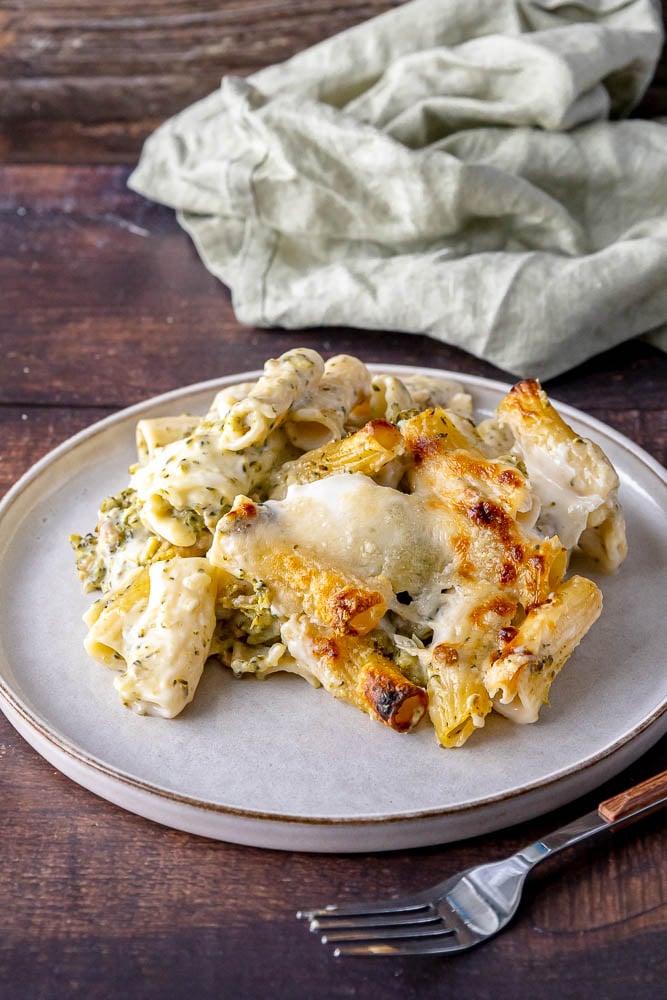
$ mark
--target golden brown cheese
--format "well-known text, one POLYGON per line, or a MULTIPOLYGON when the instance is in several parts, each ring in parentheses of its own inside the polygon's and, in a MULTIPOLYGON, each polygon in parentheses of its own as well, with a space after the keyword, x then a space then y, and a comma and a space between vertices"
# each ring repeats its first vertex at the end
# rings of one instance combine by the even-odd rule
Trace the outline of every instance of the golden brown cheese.
POLYGON ((216 532, 213 549, 209 554, 212 563, 230 572, 250 573, 268 587, 277 613, 284 616, 304 611, 322 625, 328 626, 337 634, 361 635, 372 630, 383 616, 387 607, 385 599, 379 591, 370 588, 352 574, 344 574, 331 569, 295 545, 289 546, 272 543, 270 528, 272 517, 268 505, 259 506, 246 497, 239 497, 228 514, 223 517, 216 532))

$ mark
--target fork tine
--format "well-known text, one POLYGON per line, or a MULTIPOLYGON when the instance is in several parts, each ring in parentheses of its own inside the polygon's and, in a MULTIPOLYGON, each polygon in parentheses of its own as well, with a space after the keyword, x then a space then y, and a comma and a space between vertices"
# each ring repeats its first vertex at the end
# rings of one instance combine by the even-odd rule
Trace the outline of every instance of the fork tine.
POLYGON ((296 918, 310 921, 321 918, 331 918, 355 917, 367 915, 403 913, 408 914, 431 908, 431 897, 421 893, 415 895, 364 903, 332 904, 323 907, 297 911, 296 918))
POLYGON ((368 942, 344 942, 336 946, 333 951, 334 957, 353 956, 388 956, 431 955, 452 953, 464 951, 473 946, 476 941, 460 941, 455 934, 443 932, 441 935, 428 938, 403 940, 368 942))
POLYGON ((401 926, 432 923, 440 919, 434 908, 422 911, 412 912, 383 913, 372 915, 365 914, 357 917, 327 916, 311 919, 309 927, 312 932, 322 932, 381 927, 401 926))
POLYGON ((436 920, 428 924, 405 925, 400 927, 379 927, 375 928, 363 927, 356 929, 346 929, 327 932, 321 936, 322 943, 355 942, 364 942, 368 944, 376 941, 381 942, 392 940, 411 940, 424 938, 443 937, 443 935, 452 935, 456 932, 447 928, 440 920, 436 920))

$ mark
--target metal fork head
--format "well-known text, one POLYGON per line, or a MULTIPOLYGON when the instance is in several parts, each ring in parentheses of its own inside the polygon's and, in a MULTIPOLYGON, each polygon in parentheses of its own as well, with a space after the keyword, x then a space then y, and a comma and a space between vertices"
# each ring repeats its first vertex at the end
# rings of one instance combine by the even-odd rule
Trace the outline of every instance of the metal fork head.
POLYGON ((511 918, 516 910, 528 866, 510 864, 502 862, 483 866, 465 871, 430 889, 415 895, 373 903, 332 906, 299 912, 297 918, 309 920, 309 930, 320 935, 322 943, 334 945, 334 955, 414 955, 447 954, 465 950, 487 939, 499 931, 511 918))
POLYGON ((319 935, 323 944, 334 946, 334 955, 384 955, 435 954, 463 950, 473 945, 468 929, 456 912, 441 904, 448 883, 444 883, 433 890, 412 896, 366 904, 330 906, 298 912, 296 917, 309 921, 309 930, 319 935))

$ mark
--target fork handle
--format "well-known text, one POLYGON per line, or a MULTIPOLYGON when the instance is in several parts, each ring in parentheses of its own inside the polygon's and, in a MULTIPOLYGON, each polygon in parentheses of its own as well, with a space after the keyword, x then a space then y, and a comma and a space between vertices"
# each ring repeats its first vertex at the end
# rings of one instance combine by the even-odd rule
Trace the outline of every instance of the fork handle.
POLYGON ((607 823, 614 823, 633 813, 644 808, 655 804, 667 794, 667 771, 664 771, 623 792, 600 803, 598 807, 598 813, 607 823))
POLYGON ((648 815, 667 805, 667 770, 609 799, 603 801, 597 808, 561 828, 548 834, 538 841, 525 847, 514 856, 527 870, 551 855, 597 834, 627 825, 648 815))

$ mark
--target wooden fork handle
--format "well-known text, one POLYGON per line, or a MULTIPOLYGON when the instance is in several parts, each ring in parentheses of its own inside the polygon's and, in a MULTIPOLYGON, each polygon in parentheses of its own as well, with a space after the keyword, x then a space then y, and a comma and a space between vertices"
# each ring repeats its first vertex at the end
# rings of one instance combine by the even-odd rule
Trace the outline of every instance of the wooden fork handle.
POLYGON ((598 807, 598 812, 602 819, 608 822, 616 822, 628 814, 649 806, 667 796, 667 770, 652 777, 623 792, 600 803, 598 807))

